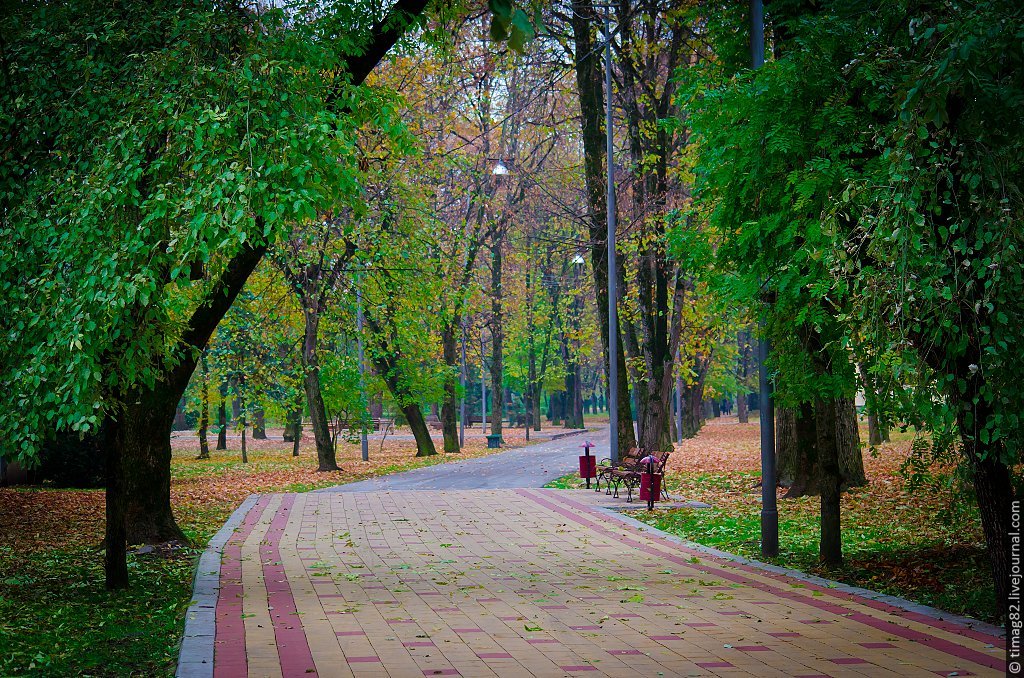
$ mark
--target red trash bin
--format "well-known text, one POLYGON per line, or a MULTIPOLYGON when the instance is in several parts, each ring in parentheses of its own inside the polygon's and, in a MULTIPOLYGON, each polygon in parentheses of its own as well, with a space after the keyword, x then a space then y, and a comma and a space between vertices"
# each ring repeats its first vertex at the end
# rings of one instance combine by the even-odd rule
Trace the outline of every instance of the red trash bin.
POLYGON ((662 474, 657 473, 651 474, 645 473, 641 473, 640 493, 639 497, 641 501, 656 501, 660 500, 662 480, 662 474))
POLYGON ((594 478, 597 474, 597 457, 589 455, 579 455, 579 473, 581 478, 586 479, 594 478))

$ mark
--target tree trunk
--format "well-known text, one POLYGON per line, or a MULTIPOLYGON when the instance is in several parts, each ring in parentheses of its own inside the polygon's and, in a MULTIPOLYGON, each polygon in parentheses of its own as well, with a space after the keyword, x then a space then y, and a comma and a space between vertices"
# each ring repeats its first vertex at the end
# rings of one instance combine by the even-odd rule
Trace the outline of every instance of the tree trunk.
POLYGON ((286 419, 283 434, 283 442, 294 442, 297 429, 301 427, 301 409, 289 409, 286 414, 286 419))
POLYGON ((419 406, 415 404, 410 404, 402 407, 402 410, 406 418, 417 444, 417 457, 430 456, 437 454, 431 437, 430 432, 419 406))
POLYGON ((105 551, 104 564, 106 589, 111 590, 123 589, 128 587, 126 516, 125 498, 126 494, 123 485, 123 456, 126 445, 124 440, 118 439, 115 426, 111 424, 108 429, 110 433, 107 437, 108 442, 105 454, 106 488, 105 499, 105 551))
POLYGON ((247 442, 246 438, 247 432, 246 418, 243 412, 240 418, 241 442, 242 464, 248 464, 247 449, 247 442))
POLYGON ((442 327, 442 350, 446 371, 444 386, 444 398, 441 410, 441 417, 444 445, 443 450, 448 453, 456 453, 460 451, 457 414, 458 404, 458 393, 457 388, 459 371, 456 334, 457 326, 446 322, 442 327))
POLYGON ((139 392, 119 415, 118 421, 113 424, 114 435, 112 445, 119 448, 118 456, 122 464, 121 487, 124 491, 124 515, 127 544, 151 544, 172 541, 187 541, 174 519, 170 502, 170 472, 171 450, 170 441, 177 391, 160 381, 156 389, 139 392))
POLYGON ((205 352, 201 355, 201 366, 200 397, 201 403, 198 430, 198 434, 200 447, 200 452, 197 459, 203 460, 210 458, 208 435, 210 409, 209 406, 209 378, 208 361, 205 352))
POLYGON ((572 28, 576 58, 575 67, 581 114, 580 120, 584 152, 585 183, 589 210, 587 222, 591 246, 590 255, 605 364, 609 365, 613 357, 618 373, 618 433, 620 450, 630 450, 636 447, 629 393, 629 384, 621 328, 615 328, 619 336, 617 356, 609 356, 607 233, 606 223, 607 213, 605 179, 605 138, 603 128, 603 82, 600 50, 596 48, 593 32, 593 8, 588 0, 572 0, 572 28))
POLYGON ((684 438, 694 438, 701 429, 702 389, 701 384, 684 385, 682 398, 683 406, 683 429, 682 434, 684 438))
POLYGON ((288 417, 292 435, 291 440, 293 444, 292 453, 292 457, 298 457, 302 435, 302 412, 300 408, 289 412, 288 417))
POLYGON ((868 420, 869 446, 877 446, 885 442, 889 442, 889 430, 878 415, 879 401, 875 382, 864 363, 859 363, 858 368, 864 392, 868 420))
POLYGON ((222 387, 221 392, 221 398, 218 407, 218 430, 216 450, 227 450, 227 425, 226 398, 222 387))
POLYGON ((318 463, 318 471, 335 471, 341 469, 337 466, 335 449, 330 433, 326 411, 321 389, 317 352, 319 315, 315 309, 307 309, 304 313, 305 324, 302 357, 304 376, 304 388, 310 413, 310 422, 316 446, 318 463))
POLYGON ((836 438, 838 461, 844 481, 843 489, 867 485, 860 442, 857 413, 854 398, 850 397, 841 397, 834 401, 836 412, 836 438))
POLYGON ((565 365, 565 390, 563 398, 563 422, 564 428, 575 429, 583 429, 582 404, 580 389, 580 383, 579 366, 576 359, 571 350, 568 336, 563 332, 561 336, 563 365, 565 365))
POLYGON ((784 498, 793 498, 818 495, 820 491, 818 483, 820 479, 819 466, 818 436, 815 404, 808 402, 800 404, 793 413, 793 456, 779 459, 779 477, 790 478, 789 488, 784 498))
POLYGON ((719 418, 721 415, 721 402, 717 397, 711 400, 712 414, 713 418, 719 418))
POLYGON ((816 438, 818 455, 818 488, 820 492, 820 529, 819 560, 824 564, 830 566, 842 565, 841 504, 841 495, 844 478, 840 464, 836 435, 837 427, 837 407, 835 402, 830 400, 816 399, 814 416, 817 432, 816 438))
POLYGON ((502 263, 501 240, 498 236, 492 245, 491 282, 492 320, 490 325, 491 333, 492 359, 490 367, 491 408, 490 433, 494 435, 502 435, 502 421, 504 409, 503 362, 502 272, 502 263))
POLYGON ((267 439, 265 423, 265 410, 261 407, 256 409, 254 413, 255 419, 253 426, 253 439, 267 439))
POLYGON ((188 430, 185 413, 185 404, 183 398, 176 406, 174 421, 172 430, 177 431, 181 431, 188 430))
POLYGON ((376 319, 367 311, 365 318, 372 331, 383 344, 380 351, 371 352, 371 360, 404 414, 416 441, 418 457, 435 455, 436 451, 429 430, 418 404, 413 396, 408 390, 401 376, 397 361, 399 354, 388 341, 376 319))
POLYGON ((749 377, 749 362, 750 355, 749 336, 749 332, 743 330, 738 333, 739 369, 739 380, 740 384, 736 401, 736 408, 739 423, 744 424, 748 423, 749 419, 747 396, 747 381, 749 377))
POLYGON ((784 487, 789 488, 793 485, 796 475, 797 459, 796 414, 794 409, 788 407, 776 406, 775 410, 776 442, 776 471, 777 483, 784 487))

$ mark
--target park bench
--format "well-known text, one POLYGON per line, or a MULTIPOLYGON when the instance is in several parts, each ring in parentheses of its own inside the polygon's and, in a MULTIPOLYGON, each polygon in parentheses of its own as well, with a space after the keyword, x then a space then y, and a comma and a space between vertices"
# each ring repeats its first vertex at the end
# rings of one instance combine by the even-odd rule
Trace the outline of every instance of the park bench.
MULTIPOLYGON (((328 424, 329 431, 333 437, 338 430, 350 430, 359 428, 361 423, 357 420, 330 420, 328 424)), ((393 432, 394 419, 389 418, 371 418, 371 430, 375 432, 382 431, 386 434, 393 432)))
MULTIPOLYGON (((617 464, 612 464, 609 458, 602 459, 599 463, 596 490, 600 489, 601 480, 605 480, 606 494, 612 494, 614 498, 619 498, 619 486, 625 487, 627 491, 627 503, 632 503, 632 491, 640 487, 642 473, 647 473, 647 464, 640 461, 647 456, 642 450, 634 448, 629 457, 617 464)), ((657 460, 653 470, 657 474, 663 474, 670 453, 666 452, 661 455, 654 455, 657 460)), ((662 483, 662 494, 664 498, 668 499, 667 491, 662 483)))

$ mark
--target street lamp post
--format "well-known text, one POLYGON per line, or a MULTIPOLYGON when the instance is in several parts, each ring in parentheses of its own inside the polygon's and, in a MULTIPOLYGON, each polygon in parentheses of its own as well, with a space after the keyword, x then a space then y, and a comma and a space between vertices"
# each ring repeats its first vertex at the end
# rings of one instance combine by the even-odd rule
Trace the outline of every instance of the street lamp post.
MULTIPOLYGON (((758 348, 760 431, 762 491, 761 526, 761 552, 764 557, 773 557, 778 555, 778 516, 776 490, 776 461, 774 419, 774 405, 766 365, 770 351, 770 344, 766 334, 765 322, 762 318, 760 325, 760 336, 758 348)), ((751 26, 750 30, 751 62, 753 70, 760 68, 764 61, 764 21, 762 0, 749 0, 751 26)))
POLYGON ((606 117, 607 227, 608 297, 608 363, 610 446, 609 456, 612 463, 619 462, 618 407, 618 378, 617 365, 618 343, 616 239, 615 190, 613 171, 614 165, 614 156, 612 122, 612 77, 610 11, 610 6, 604 14, 604 24, 606 41, 605 58, 606 117))
POLYGON ((465 445, 465 427, 467 412, 466 392, 467 382, 466 340, 466 334, 465 317, 461 324, 462 329, 461 344, 461 359, 460 382, 462 396, 460 402, 460 416, 459 439, 459 445, 461 450, 465 445))
MULTIPOLYGON (((360 381, 360 391, 363 402, 366 403, 366 393, 363 336, 363 316, 361 282, 359 275, 357 273, 356 282, 357 308, 357 335, 358 357, 358 366, 360 381)), ((366 427, 364 424, 361 428, 361 457, 363 461, 368 461, 368 441, 366 427)))

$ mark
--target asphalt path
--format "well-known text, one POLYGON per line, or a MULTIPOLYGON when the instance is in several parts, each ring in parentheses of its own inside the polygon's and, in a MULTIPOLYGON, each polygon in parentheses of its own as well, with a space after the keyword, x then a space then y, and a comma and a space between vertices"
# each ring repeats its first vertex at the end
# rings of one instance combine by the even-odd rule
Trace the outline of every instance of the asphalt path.
POLYGON ((416 490, 452 490, 526 488, 537 488, 578 469, 578 456, 583 453, 580 445, 589 440, 597 446, 590 451, 600 459, 609 456, 609 430, 605 427, 596 431, 588 431, 551 441, 477 458, 434 465, 324 489, 319 492, 362 492, 416 490))

